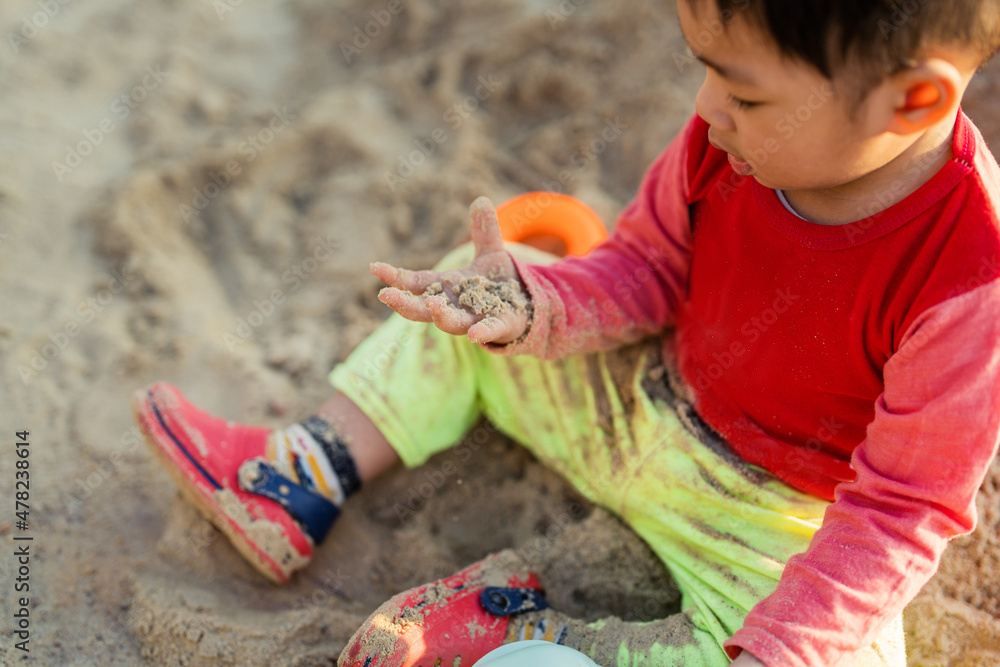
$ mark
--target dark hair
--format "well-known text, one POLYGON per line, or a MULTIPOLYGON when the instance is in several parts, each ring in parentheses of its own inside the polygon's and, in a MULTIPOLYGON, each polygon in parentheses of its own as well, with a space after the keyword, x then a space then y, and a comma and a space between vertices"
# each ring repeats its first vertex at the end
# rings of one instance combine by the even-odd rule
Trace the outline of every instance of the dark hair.
MULTIPOLYGON (((982 65, 1000 49, 1000 0, 714 0, 721 14, 732 17, 744 16, 755 26, 770 34, 783 54, 803 60, 828 78, 843 69, 861 74, 864 93, 888 75, 905 68, 926 46, 962 44, 980 53, 982 65)), ((700 0, 687 0, 696 12, 700 0)))

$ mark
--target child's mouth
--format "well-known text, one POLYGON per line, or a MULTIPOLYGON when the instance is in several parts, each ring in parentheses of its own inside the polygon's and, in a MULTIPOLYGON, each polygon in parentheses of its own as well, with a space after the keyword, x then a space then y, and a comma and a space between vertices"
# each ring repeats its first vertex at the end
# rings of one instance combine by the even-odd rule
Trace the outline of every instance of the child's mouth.
POLYGON ((753 173, 754 167, 747 161, 737 157, 720 144, 714 136, 710 127, 708 139, 711 145, 718 149, 727 153, 730 164, 735 172, 741 176, 748 176, 753 173))
POLYGON ((733 154, 729 153, 728 157, 730 164, 735 172, 741 176, 748 176, 752 174, 755 168, 748 162, 734 156, 733 154))

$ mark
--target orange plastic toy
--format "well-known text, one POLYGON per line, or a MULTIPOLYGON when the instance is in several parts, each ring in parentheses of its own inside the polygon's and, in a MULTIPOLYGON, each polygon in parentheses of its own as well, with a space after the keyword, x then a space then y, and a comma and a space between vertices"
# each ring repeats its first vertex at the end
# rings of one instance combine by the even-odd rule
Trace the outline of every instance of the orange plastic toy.
POLYGON ((531 243, 531 238, 556 237, 565 247, 567 255, 583 256, 607 238, 607 232, 602 221, 591 208, 579 200, 571 196, 543 191, 526 193, 503 203, 497 210, 502 235, 505 241, 531 243))

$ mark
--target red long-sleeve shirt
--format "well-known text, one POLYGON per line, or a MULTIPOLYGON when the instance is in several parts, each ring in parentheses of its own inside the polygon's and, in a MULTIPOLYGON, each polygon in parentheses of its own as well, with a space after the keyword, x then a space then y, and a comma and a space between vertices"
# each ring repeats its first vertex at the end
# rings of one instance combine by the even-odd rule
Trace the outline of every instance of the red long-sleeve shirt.
POLYGON ((725 645, 734 656, 742 647, 770 665, 827 666, 872 641, 885 622, 897 616, 934 572, 948 540, 975 528, 975 497, 1000 438, 1000 171, 972 121, 960 113, 955 126, 951 160, 917 191, 884 211, 877 193, 866 218, 847 225, 823 226, 800 219, 783 206, 776 192, 732 171, 725 154, 707 144, 707 124, 696 116, 649 170, 635 201, 622 213, 612 237, 589 255, 543 267, 516 264, 535 306, 532 326, 524 340, 496 351, 553 357, 612 348, 674 326, 676 360, 695 397, 695 408, 746 460, 766 468, 797 489, 833 501, 807 551, 790 559, 776 591, 750 611, 743 627, 725 645))

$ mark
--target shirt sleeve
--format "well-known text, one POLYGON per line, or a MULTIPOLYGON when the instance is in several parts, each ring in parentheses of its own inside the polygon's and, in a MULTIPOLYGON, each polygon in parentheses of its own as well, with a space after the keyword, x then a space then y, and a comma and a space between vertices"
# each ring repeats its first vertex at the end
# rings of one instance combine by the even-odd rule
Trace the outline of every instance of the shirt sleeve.
POLYGON ((884 388, 865 439, 852 454, 852 465, 858 475, 853 482, 841 484, 806 552, 790 558, 775 592, 753 607, 743 627, 724 644, 731 657, 745 649, 769 666, 830 667, 873 641, 886 623, 897 616, 935 572, 947 541, 976 528, 976 495, 997 450, 1000 423, 1000 281, 992 281, 930 308, 917 318, 884 368, 884 388))
POLYGON ((615 348, 657 332, 672 324, 685 295, 692 237, 689 209, 688 155, 690 138, 696 125, 694 118, 661 155, 647 173, 636 198, 620 216, 613 235, 585 257, 565 259, 547 266, 530 265, 513 260, 531 298, 533 314, 529 330, 522 339, 507 345, 484 345, 489 350, 505 354, 529 354, 545 359, 615 348))

